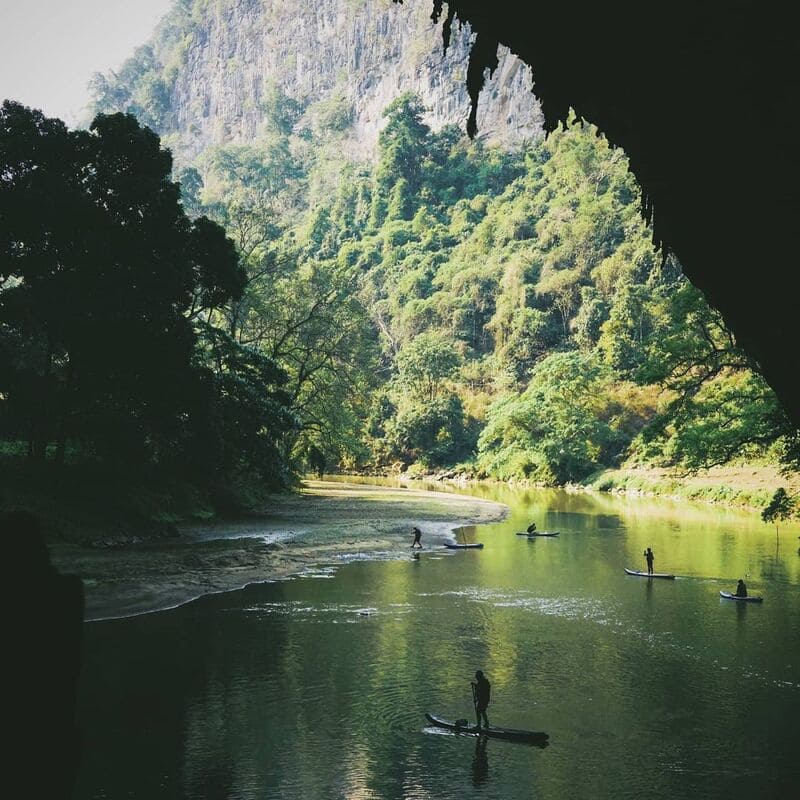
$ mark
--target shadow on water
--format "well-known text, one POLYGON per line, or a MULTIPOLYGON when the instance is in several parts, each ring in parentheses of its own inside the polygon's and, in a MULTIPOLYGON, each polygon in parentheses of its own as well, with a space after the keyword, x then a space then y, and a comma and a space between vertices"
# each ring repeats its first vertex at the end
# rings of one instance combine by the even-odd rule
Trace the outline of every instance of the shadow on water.
POLYGON ((619 516, 614 514, 599 514, 595 517, 597 528, 603 530, 613 530, 621 527, 623 523, 619 516))
POLYGON ((737 623, 740 634, 742 631, 742 626, 744 625, 748 611, 749 604, 745 602, 736 602, 737 623))
POLYGON ((472 762, 472 778, 473 784, 477 786, 486 783, 489 778, 489 764, 487 751, 488 737, 479 736, 476 740, 475 749, 472 762))

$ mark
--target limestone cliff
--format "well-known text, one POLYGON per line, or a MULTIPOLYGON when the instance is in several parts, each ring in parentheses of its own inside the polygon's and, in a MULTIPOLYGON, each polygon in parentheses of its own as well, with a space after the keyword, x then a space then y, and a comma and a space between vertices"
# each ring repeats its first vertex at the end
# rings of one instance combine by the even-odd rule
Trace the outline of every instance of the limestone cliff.
MULTIPOLYGON (((465 80, 472 32, 455 21, 448 50, 442 50, 442 27, 431 22, 431 0, 406 0, 402 6, 387 0, 319 0, 312 4, 296 0, 177 0, 150 43, 139 50, 117 75, 103 77, 96 88, 97 110, 133 109, 164 136, 181 162, 193 159, 212 145, 249 142, 258 139, 264 119, 263 99, 273 85, 307 109, 299 126, 314 124, 315 115, 335 102, 345 110, 348 125, 343 147, 347 157, 369 158, 373 153, 385 106, 404 91, 418 94, 429 111, 427 121, 435 130, 450 122, 464 128, 470 105, 465 80)), ((489 141, 510 145, 541 136, 542 118, 538 102, 532 93, 531 71, 505 48, 499 48, 499 66, 482 93, 478 111, 479 131, 489 141)))

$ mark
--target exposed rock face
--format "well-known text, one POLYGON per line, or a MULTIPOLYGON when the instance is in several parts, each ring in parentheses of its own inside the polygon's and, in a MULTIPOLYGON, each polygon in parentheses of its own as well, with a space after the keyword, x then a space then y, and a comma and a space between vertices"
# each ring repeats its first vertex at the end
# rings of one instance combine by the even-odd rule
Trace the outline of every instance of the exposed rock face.
MULTIPOLYGON (((205 6, 190 37, 183 41, 180 65, 169 88, 171 108, 160 127, 181 161, 191 160, 211 145, 251 142, 259 136, 263 120, 262 99, 274 84, 290 97, 307 104, 306 121, 313 121, 315 105, 336 100, 351 110, 352 127, 345 146, 347 156, 367 159, 373 155, 384 108, 402 92, 416 92, 429 110, 427 121, 435 130, 450 122, 464 128, 470 108, 465 78, 472 32, 456 20, 447 52, 442 51, 442 25, 431 22, 431 0, 406 0, 402 6, 387 0, 321 0, 313 4, 295 0, 222 0, 205 6)), ((542 117, 538 101, 532 93, 531 71, 506 48, 499 48, 499 66, 482 93, 478 111, 479 134, 489 141, 511 145, 542 136, 542 117)), ((162 63, 174 62, 177 55, 173 52, 156 52, 162 63)))

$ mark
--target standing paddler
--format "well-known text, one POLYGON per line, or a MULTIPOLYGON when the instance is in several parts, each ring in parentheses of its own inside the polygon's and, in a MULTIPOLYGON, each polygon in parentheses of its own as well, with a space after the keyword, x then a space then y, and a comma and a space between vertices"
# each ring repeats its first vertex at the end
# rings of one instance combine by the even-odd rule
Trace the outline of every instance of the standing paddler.
POLYGON ((481 729, 481 719, 483 719, 486 728, 489 729, 489 723, 486 711, 490 700, 491 685, 481 670, 477 670, 475 674, 476 680, 471 684, 477 720, 477 727, 481 729))

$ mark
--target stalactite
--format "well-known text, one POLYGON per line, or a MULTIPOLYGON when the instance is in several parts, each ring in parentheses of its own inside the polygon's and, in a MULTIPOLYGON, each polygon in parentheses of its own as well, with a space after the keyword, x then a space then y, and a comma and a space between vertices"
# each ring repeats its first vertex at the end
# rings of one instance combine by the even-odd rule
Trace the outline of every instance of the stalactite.
MULTIPOLYGON (((492 69, 498 43, 507 46, 531 67, 547 133, 566 123, 571 109, 597 126, 613 146, 623 147, 643 191, 642 212, 665 259, 671 251, 679 258, 685 274, 703 291, 756 361, 796 422, 800 424, 800 372, 786 367, 796 361, 795 301, 800 294, 800 271, 794 269, 796 245, 793 232, 800 213, 800 200, 793 188, 800 184, 800 163, 795 142, 800 113, 786 98, 796 96, 800 38, 791 36, 791 5, 762 4, 754 0, 675 0, 643 6, 638 0, 536 4, 526 0, 449 0, 442 36, 446 47, 454 17, 477 33, 469 62, 467 85, 471 105, 467 128, 470 137, 476 135, 476 111, 486 69, 492 69)), ((443 0, 433 0, 433 19, 438 22, 445 13, 443 0)))
POLYGON ((496 40, 479 32, 472 46, 467 71, 467 87, 471 102, 471 106, 467 124, 467 133, 473 139, 477 132, 477 112, 479 96, 485 81, 485 73, 488 68, 490 77, 494 72, 498 65, 497 51, 499 44, 496 40))

